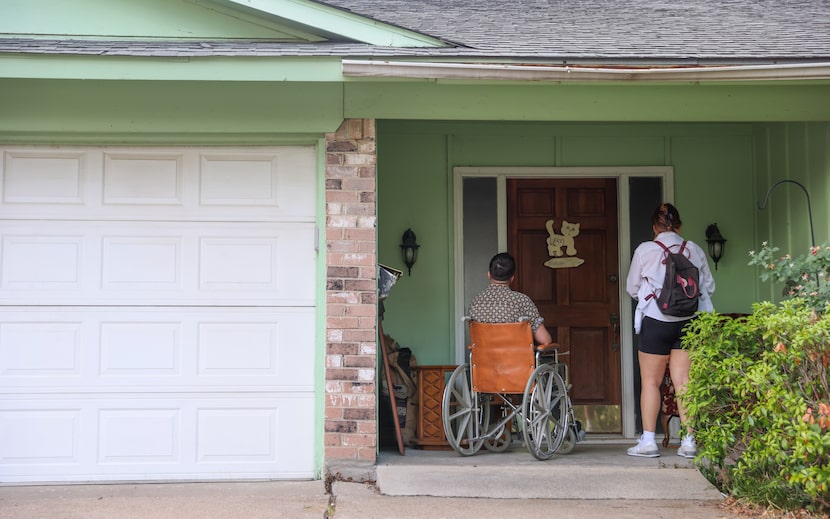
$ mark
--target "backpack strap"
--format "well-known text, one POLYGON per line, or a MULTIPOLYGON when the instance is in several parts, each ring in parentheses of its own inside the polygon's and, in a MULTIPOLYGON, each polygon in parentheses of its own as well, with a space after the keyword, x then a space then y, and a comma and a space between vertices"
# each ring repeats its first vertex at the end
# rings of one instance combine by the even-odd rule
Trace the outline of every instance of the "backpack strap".
MULTIPOLYGON (((656 243, 662 248, 666 255, 671 254, 670 248, 674 246, 674 245, 667 247, 661 242, 657 240, 652 240, 656 243)), ((686 250, 687 240, 683 240, 679 248, 678 253, 683 255, 686 250)), ((663 263, 665 264, 666 260, 664 256, 663 263)))

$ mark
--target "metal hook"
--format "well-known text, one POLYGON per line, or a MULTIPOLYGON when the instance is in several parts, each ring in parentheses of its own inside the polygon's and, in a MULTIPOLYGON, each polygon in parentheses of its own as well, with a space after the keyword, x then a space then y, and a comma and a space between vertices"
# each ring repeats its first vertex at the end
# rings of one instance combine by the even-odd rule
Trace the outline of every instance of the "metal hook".
POLYGON ((763 204, 758 203, 758 209, 761 210, 765 209, 772 190, 780 184, 786 182, 795 184, 801 188, 805 194, 807 199, 808 213, 811 237, 811 245, 815 248, 815 240, 814 236, 812 214, 811 207, 810 196, 805 186, 797 181, 789 179, 782 179, 771 185, 766 194, 763 204))

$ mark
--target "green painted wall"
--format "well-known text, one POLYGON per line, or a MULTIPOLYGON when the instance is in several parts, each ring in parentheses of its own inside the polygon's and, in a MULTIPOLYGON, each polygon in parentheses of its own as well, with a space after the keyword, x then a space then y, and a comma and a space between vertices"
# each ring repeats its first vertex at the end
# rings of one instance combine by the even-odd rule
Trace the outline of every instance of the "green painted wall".
POLYGON ((384 332, 392 336, 403 346, 411 347, 415 353, 419 364, 448 364, 452 332, 449 319, 451 302, 447 297, 452 285, 451 245, 450 202, 449 178, 447 174, 446 135, 439 133, 388 133, 386 124, 380 124, 377 133, 378 159, 378 262, 403 270, 404 274, 393 287, 384 304, 384 332), (400 247, 402 235, 409 227, 415 232, 420 246, 417 262, 409 276, 401 258, 400 247))
POLYGON ((252 144, 271 144, 277 136, 288 134, 301 138, 310 135, 320 137, 323 133, 335 131, 342 121, 342 86, 336 83, 202 82, 185 82, 42 80, 3 79, 0 83, 0 139, 6 142, 79 142, 83 143, 144 142, 171 144, 193 143, 252 144))
POLYGON ((420 364, 452 364, 453 315, 451 171, 456 166, 674 166, 675 175, 675 200, 684 218, 684 236, 705 245, 705 228, 715 221, 728 241, 727 252, 716 273, 717 291, 713 300, 719 312, 748 312, 756 291, 756 273, 746 265, 746 254, 753 246, 756 213, 753 174, 753 126, 748 124, 584 124, 415 122, 383 120, 378 122, 378 207, 379 261, 403 269, 399 248, 402 232, 411 227, 416 232, 421 248, 411 278, 405 275, 395 286, 386 304, 385 331, 414 351, 420 364))
MULTIPOLYGON (((830 243, 830 213, 827 202, 830 198, 830 122, 765 124, 755 126, 755 161, 757 173, 754 189, 757 200, 762 203, 770 186, 782 179, 790 179, 801 183, 810 195, 815 243, 819 245, 830 243)), ((779 185, 771 192, 765 210, 756 210, 757 229, 752 249, 758 249, 763 241, 780 249, 781 254, 790 253, 795 256, 806 254, 811 243, 809 214, 806 195, 796 184, 784 183, 779 185)), ((759 287, 759 299, 781 300, 781 287, 765 284, 759 287)))
POLYGON ((830 121, 830 85, 826 82, 800 83, 796 82, 760 83, 660 84, 631 83, 621 84, 560 84, 549 82, 517 84, 506 83, 432 81, 422 80, 401 82, 345 82, 345 117, 369 117, 379 119, 461 120, 630 122, 635 121, 731 122, 796 121, 830 121))

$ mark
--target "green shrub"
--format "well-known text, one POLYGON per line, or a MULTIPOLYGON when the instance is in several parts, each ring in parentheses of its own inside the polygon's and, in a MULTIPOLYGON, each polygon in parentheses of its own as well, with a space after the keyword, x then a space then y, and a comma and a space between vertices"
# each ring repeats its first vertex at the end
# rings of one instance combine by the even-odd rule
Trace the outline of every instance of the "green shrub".
POLYGON ((691 358, 690 381, 681 397, 687 408, 687 427, 694 431, 698 445, 700 470, 724 492, 754 503, 792 510, 803 508, 822 513, 830 512, 830 390, 828 386, 828 364, 830 360, 830 315, 816 311, 816 298, 796 297, 779 305, 767 302, 756 304, 751 315, 737 319, 712 313, 703 313, 689 325, 684 341, 691 358))
POLYGON ((815 309, 824 310, 830 298, 830 248, 827 244, 810 247, 809 253, 795 257, 790 254, 779 256, 775 255, 779 249, 770 246, 765 241, 758 252, 750 251, 750 260, 749 265, 754 265, 760 268, 759 278, 763 281, 769 280, 784 283, 783 296, 788 297, 803 299, 815 309))

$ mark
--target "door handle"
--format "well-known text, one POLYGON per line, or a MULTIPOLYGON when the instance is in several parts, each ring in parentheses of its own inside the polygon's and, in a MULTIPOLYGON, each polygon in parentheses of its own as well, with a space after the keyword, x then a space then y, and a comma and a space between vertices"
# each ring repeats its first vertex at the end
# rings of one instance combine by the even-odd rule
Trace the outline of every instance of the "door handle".
POLYGON ((615 313, 610 314, 610 321, 612 325, 613 330, 612 334, 613 334, 612 350, 615 352, 619 351, 620 347, 618 338, 619 334, 619 316, 615 313))

